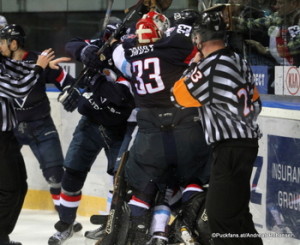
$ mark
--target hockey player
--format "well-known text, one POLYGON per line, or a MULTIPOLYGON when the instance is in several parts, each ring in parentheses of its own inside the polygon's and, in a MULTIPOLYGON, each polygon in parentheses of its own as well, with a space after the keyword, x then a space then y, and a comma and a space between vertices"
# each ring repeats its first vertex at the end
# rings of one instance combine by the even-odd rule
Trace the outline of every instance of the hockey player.
POLYGON ((1 198, 0 207, 0 245, 23 245, 19 242, 14 242, 9 239, 9 235, 13 230, 18 219, 27 190, 26 174, 26 170, 23 158, 16 138, 13 133, 13 129, 16 125, 16 117, 13 105, 13 98, 21 98, 27 95, 42 74, 43 70, 48 66, 54 69, 58 69, 57 62, 69 61, 66 58, 61 58, 51 61, 54 57, 54 53, 51 49, 47 49, 39 56, 35 64, 30 62, 19 62, 1 58, 1 97, 0 101, 1 105, 1 127, 0 138, 1 142, 0 181, 0 194, 1 198))
POLYGON ((90 72, 84 81, 84 91, 78 105, 78 111, 82 116, 76 128, 67 152, 64 164, 66 170, 63 177, 62 184, 62 193, 60 199, 61 206, 59 211, 60 219, 55 225, 57 232, 49 238, 48 245, 55 245, 62 244, 72 236, 73 232, 72 228, 81 196, 81 191, 89 171, 96 158, 102 149, 104 149, 108 162, 107 173, 113 177, 114 171, 114 167, 127 126, 127 120, 131 113, 134 106, 133 98, 127 86, 125 80, 113 71, 113 63, 110 63, 109 52, 105 53, 106 58, 103 62, 99 60, 99 56, 94 57, 91 53, 95 53, 103 43, 103 40, 96 40, 92 45, 89 41, 76 38, 66 44, 66 52, 72 57, 88 66, 90 72))
MULTIPOLYGON (((37 159, 45 179, 49 185, 52 198, 56 210, 59 210, 59 199, 61 188, 61 181, 64 170, 63 165, 64 158, 58 133, 50 113, 51 112, 50 103, 46 93, 46 83, 53 83, 59 90, 63 90, 67 86, 75 80, 60 67, 58 70, 46 69, 35 85, 30 93, 25 98, 15 98, 14 105, 18 122, 17 126, 14 131, 21 148, 24 145, 28 145, 37 159)), ((0 33, 1 43, 1 54, 6 57, 16 60, 36 61, 38 57, 39 52, 25 50, 25 42, 26 36, 23 29, 20 25, 10 24, 3 28, 0 33)), ((78 223, 75 230, 78 231, 82 228, 78 223)), ((80 95, 74 93, 75 101, 80 95)))
POLYGON ((214 245, 238 245, 242 244, 261 245, 262 241, 255 229, 249 209, 250 193, 250 179, 253 166, 258 150, 258 141, 260 133, 256 120, 261 108, 259 96, 255 88, 254 81, 251 70, 246 61, 230 49, 225 47, 224 41, 226 26, 220 13, 210 9, 202 14, 194 27, 195 31, 195 39, 201 60, 188 74, 176 82, 173 88, 173 102, 183 108, 199 107, 199 114, 205 133, 207 143, 212 145, 212 169, 206 203, 207 213, 211 232, 218 235, 213 238, 214 245), (245 238, 241 237, 242 233, 249 234, 245 238))
MULTIPOLYGON (((190 38, 192 27, 185 25, 178 25, 170 30, 164 35, 169 26, 169 20, 163 15, 152 10, 136 23, 136 37, 125 39, 123 45, 126 60, 130 63, 132 76, 131 81, 136 103, 138 108, 137 119, 139 130, 134 143, 129 153, 129 158, 125 167, 125 171, 128 183, 133 189, 133 195, 129 203, 131 214, 130 226, 126 245, 155 244, 167 244, 168 240, 165 227, 161 227, 154 232, 150 241, 149 225, 152 215, 151 211, 158 191, 163 189, 168 185, 177 184, 183 187, 183 205, 193 211, 188 204, 198 194, 203 192, 203 185, 207 184, 209 178, 208 173, 209 165, 207 164, 208 150, 204 138, 194 137, 197 133, 202 134, 202 129, 197 118, 197 113, 196 109, 181 110, 174 107, 169 98, 169 92, 173 84, 173 78, 179 78, 193 56, 194 47, 190 38)), ((185 227, 187 231, 191 227, 185 227)))

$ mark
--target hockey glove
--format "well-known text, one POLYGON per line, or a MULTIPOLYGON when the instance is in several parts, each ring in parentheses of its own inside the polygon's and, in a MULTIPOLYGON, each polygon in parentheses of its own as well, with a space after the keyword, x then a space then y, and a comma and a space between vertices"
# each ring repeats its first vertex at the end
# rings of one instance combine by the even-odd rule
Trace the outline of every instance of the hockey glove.
POLYGON ((62 104, 65 110, 69 112, 72 112, 77 108, 79 100, 81 96, 79 89, 74 87, 72 89, 68 84, 59 95, 58 97, 58 101, 62 104))
POLYGON ((99 70, 101 67, 102 63, 98 55, 97 54, 98 49, 99 51, 99 47, 95 45, 88 45, 82 49, 81 54, 81 60, 83 64, 89 68, 96 70, 99 70))

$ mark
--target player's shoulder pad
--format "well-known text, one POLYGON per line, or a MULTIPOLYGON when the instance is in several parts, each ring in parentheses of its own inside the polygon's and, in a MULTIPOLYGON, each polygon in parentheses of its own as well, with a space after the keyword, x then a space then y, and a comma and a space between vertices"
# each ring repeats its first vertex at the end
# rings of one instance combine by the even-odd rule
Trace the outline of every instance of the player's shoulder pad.
POLYGON ((188 25, 182 24, 178 24, 180 25, 177 25, 168 29, 165 33, 165 34, 167 37, 176 36, 182 36, 190 38, 192 33, 192 27, 188 25))
POLYGON ((122 43, 125 50, 126 49, 133 47, 137 44, 137 36, 135 35, 127 35, 126 38, 122 39, 122 43))
POLYGON ((88 43, 89 44, 95 45, 99 47, 100 49, 101 45, 102 47, 104 43, 101 39, 97 38, 98 39, 90 39, 88 43))
POLYGON ((188 42, 191 42, 191 37, 192 29, 190 26, 181 24, 180 25, 169 28, 164 34, 164 37, 160 40, 158 42, 154 43, 154 46, 157 48, 169 47, 170 46, 174 47, 185 48, 185 46, 181 44, 188 42))

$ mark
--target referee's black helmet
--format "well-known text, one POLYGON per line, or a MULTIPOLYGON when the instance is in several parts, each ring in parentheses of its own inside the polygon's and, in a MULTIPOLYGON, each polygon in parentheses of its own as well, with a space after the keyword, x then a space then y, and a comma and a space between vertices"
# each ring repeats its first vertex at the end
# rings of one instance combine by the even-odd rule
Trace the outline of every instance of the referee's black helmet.
POLYGON ((223 18, 221 11, 205 11, 201 13, 200 14, 199 18, 195 21, 194 26, 193 25, 194 32, 199 33, 201 36, 201 41, 204 42, 211 40, 223 39, 225 38, 226 30, 226 24, 223 18))
POLYGON ((0 38, 8 40, 10 42, 15 39, 20 47, 24 47, 26 35, 23 29, 20 25, 14 24, 9 24, 4 27, 4 28, 0 30, 0 38))

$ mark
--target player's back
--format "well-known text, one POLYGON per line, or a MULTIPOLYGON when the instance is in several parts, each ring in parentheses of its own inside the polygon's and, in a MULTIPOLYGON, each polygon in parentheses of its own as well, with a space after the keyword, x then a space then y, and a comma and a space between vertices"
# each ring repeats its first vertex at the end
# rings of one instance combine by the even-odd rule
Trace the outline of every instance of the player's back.
POLYGON ((170 90, 177 79, 179 79, 183 72, 187 67, 189 62, 195 53, 194 47, 190 39, 191 27, 184 25, 180 25, 173 28, 160 40, 152 44, 144 45, 135 45, 136 42, 132 41, 124 45, 126 59, 131 63, 132 79, 136 102, 138 107, 174 107, 170 100, 170 90))

